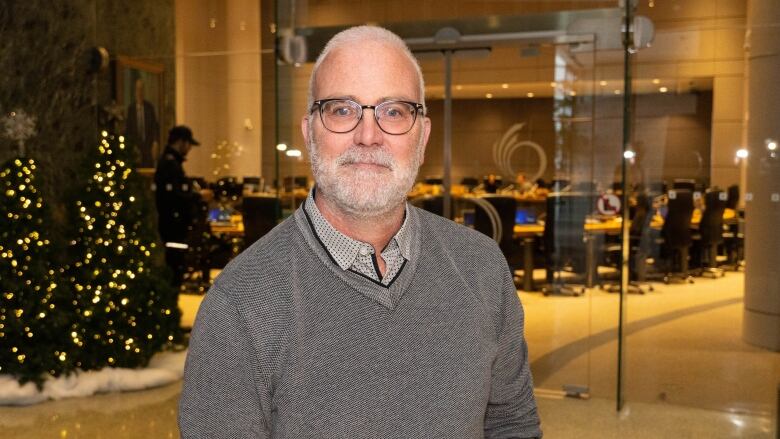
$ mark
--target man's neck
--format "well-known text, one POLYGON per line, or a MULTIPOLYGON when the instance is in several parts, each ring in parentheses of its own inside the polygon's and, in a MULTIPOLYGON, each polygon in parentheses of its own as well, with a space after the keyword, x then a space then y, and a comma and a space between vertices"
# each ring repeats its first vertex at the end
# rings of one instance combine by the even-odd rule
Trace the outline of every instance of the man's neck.
POLYGON ((315 191, 315 203, 323 216, 336 230, 353 239, 370 244, 378 256, 399 230, 403 222, 405 209, 403 203, 390 212, 377 217, 356 217, 345 212, 318 191, 315 191))

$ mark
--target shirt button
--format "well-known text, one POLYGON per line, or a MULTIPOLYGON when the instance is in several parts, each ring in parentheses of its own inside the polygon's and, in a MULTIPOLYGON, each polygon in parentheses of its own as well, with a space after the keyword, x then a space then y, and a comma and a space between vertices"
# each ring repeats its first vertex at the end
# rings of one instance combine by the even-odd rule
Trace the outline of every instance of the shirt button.
POLYGON ((365 247, 361 247, 359 250, 360 255, 365 256, 366 256, 371 252, 365 247))

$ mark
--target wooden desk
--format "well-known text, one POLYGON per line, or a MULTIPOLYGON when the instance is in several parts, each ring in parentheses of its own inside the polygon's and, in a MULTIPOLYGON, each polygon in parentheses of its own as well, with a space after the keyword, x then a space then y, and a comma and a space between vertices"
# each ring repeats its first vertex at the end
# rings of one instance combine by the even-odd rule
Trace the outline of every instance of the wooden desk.
MULTIPOLYGON (((530 292, 533 288, 533 274, 534 264, 533 260, 534 246, 536 238, 544 234, 544 224, 537 223, 535 224, 515 224, 513 232, 514 237, 522 240, 523 254, 523 274, 522 289, 530 292)), ((595 258, 593 246, 593 240, 589 235, 600 234, 616 234, 620 232, 622 220, 621 218, 616 218, 605 221, 593 222, 589 221, 585 223, 586 243, 586 286, 590 287, 594 284, 595 274, 595 258)))

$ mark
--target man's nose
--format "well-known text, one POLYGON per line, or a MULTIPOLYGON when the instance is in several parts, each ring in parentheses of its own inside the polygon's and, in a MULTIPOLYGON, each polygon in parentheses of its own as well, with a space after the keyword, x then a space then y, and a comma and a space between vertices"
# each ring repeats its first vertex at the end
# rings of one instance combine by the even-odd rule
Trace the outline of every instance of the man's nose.
POLYGON ((354 141, 356 145, 360 145, 371 146, 380 145, 382 141, 383 133, 379 126, 375 117, 373 109, 364 109, 363 116, 355 129, 354 136, 354 141))

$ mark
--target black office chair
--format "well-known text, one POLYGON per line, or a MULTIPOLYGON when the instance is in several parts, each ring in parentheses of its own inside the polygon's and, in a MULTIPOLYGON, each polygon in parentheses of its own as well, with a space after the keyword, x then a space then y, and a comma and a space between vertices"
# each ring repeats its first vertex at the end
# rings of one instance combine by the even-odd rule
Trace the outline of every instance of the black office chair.
POLYGON ((258 192, 262 191, 263 181, 263 177, 253 176, 244 176, 242 180, 243 188, 251 192, 258 192))
MULTIPOLYGON (((514 197, 490 194, 487 194, 479 198, 488 202, 494 207, 501 225, 501 233, 498 240, 499 246, 508 260, 510 255, 517 253, 517 246, 513 236, 517 206, 517 202, 514 197)), ((489 235, 486 231, 489 227, 490 220, 487 216, 487 212, 483 209, 476 209, 474 224, 475 229, 489 235)))
MULTIPOLYGON (((655 240, 651 226, 653 214, 653 198, 645 193, 639 193, 629 229, 629 277, 628 292, 642 294, 654 291, 654 287, 646 281, 648 277, 648 261, 653 251, 655 240)), ((622 246, 618 244, 609 246, 606 250, 613 267, 620 267, 620 261, 622 257, 622 246)), ((602 288, 611 292, 619 291, 619 278, 601 284, 602 288)))
POLYGON ((693 283, 693 279, 688 272, 689 262, 689 253, 692 242, 691 225, 691 220, 694 208, 692 191, 685 189, 673 189, 668 192, 668 210, 661 233, 663 241, 662 248, 662 253, 666 258, 666 274, 663 279, 666 284, 674 280, 680 280, 693 283))
POLYGON ((465 186, 467 187, 469 191, 471 191, 476 187, 479 185, 479 181, 480 180, 475 177, 463 177, 460 182, 460 184, 465 186))
POLYGON ((555 294, 566 294, 578 296, 585 292, 585 279, 594 268, 587 262, 592 259, 586 239, 584 229, 586 217, 592 210, 592 194, 571 192, 565 193, 556 192, 548 195, 545 222, 543 243, 546 265, 546 284, 542 290, 544 295, 555 294), (577 273, 572 279, 565 279, 561 275, 564 271, 577 273), (582 285, 578 288, 570 285, 582 285))
POLYGON ((247 248, 275 227, 278 221, 278 214, 280 211, 280 201, 277 197, 263 196, 244 196, 242 204, 244 231, 244 248, 247 248))
POLYGON ((443 195, 425 195, 415 198, 409 202, 413 205, 427 211, 438 215, 443 216, 443 195))
POLYGON ((725 206, 727 209, 737 210, 740 196, 740 190, 739 185, 734 184, 729 186, 726 191, 727 195, 727 200, 725 206))
POLYGON ((211 285, 210 268, 223 268, 237 253, 240 248, 235 248, 233 239, 227 236, 221 236, 213 234, 208 220, 209 212, 208 204, 202 200, 197 200, 191 206, 192 222, 188 227, 188 232, 186 242, 187 248, 183 250, 185 254, 185 271, 181 287, 182 291, 205 294, 211 285))
POLYGON ((673 184, 672 189, 681 189, 688 190, 692 192, 696 191, 697 185, 696 181, 693 179, 682 179, 678 178, 673 180, 673 184))
POLYGON ((503 186, 503 180, 502 176, 494 175, 495 179, 492 183, 488 177, 488 176, 483 177, 482 186, 486 193, 495 194, 499 188, 503 186))
POLYGON ((694 236, 694 248, 695 260, 702 275, 708 274, 714 277, 723 276, 724 272, 717 265, 718 246, 723 243, 723 214, 727 204, 727 192, 713 188, 705 194, 705 207, 701 219, 698 232, 694 236))
POLYGON ((238 182, 237 177, 221 177, 216 183, 214 191, 218 200, 236 202, 241 197, 243 190, 243 183, 238 182))
POLYGON ((726 208, 734 210, 735 217, 727 222, 723 235, 726 258, 726 263, 721 267, 731 270, 737 271, 744 267, 744 219, 739 209, 740 189, 738 185, 732 185, 727 188, 727 197, 726 208))

